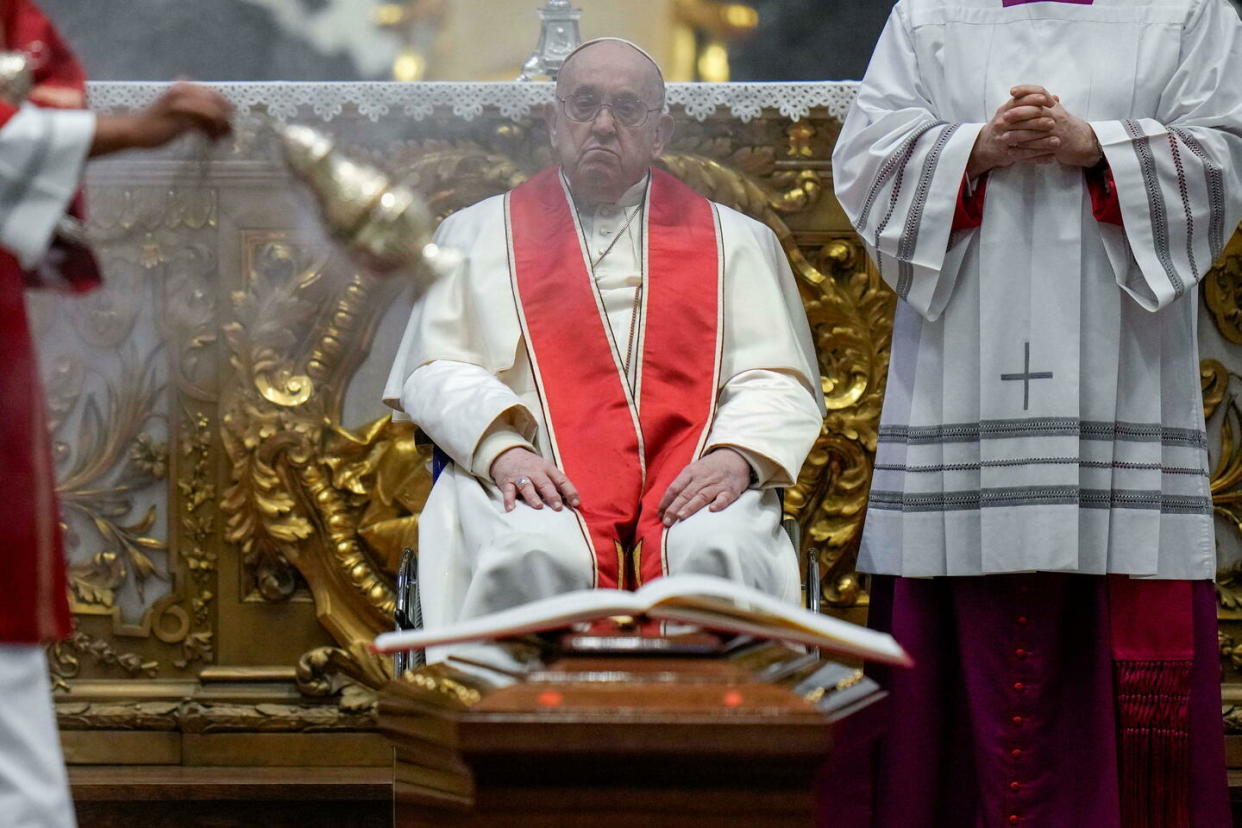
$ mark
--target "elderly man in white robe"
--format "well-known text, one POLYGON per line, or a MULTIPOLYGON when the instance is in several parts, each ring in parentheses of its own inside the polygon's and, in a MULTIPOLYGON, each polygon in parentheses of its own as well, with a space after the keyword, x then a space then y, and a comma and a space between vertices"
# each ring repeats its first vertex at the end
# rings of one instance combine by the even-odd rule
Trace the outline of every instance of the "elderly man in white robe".
POLYGON ((835 191, 886 279, 898 294, 890 372, 859 567, 876 577, 871 618, 909 648, 919 667, 890 679, 896 728, 881 758, 877 825, 1227 825, 1212 577, 1215 573, 1212 510, 1197 355, 1197 286, 1242 215, 1242 24, 1226 0, 900 0, 890 17, 834 154, 835 191))
POLYGON ((432 285, 412 314, 385 392, 386 402, 414 421, 453 462, 436 481, 420 519, 419 572, 425 624, 430 628, 578 588, 629 588, 669 573, 701 573, 731 578, 795 602, 799 597, 797 557, 782 529, 778 488, 792 484, 822 425, 821 382, 804 312, 782 247, 770 228, 699 195, 654 165, 671 132, 660 70, 647 54, 626 41, 604 39, 583 44, 564 64, 547 120, 558 167, 545 170, 511 192, 485 200, 445 219, 436 242, 463 252, 461 265, 432 285))

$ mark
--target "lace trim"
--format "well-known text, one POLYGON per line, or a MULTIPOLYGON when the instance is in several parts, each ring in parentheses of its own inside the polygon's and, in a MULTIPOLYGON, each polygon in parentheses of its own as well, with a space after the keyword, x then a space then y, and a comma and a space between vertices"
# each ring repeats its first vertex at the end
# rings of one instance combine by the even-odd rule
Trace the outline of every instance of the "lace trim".
MULTIPOLYGON (((374 122, 396 113, 420 121, 437 111, 450 109, 456 117, 469 121, 481 115, 485 108, 496 108, 503 116, 517 120, 529 116, 533 108, 553 100, 552 83, 485 82, 473 83, 442 82, 424 83, 369 82, 307 83, 289 82, 209 83, 231 101, 242 115, 261 108, 282 121, 306 116, 307 110, 326 123, 350 108, 374 122)), ((857 82, 820 82, 812 83, 680 83, 668 85, 668 105, 682 108, 687 115, 701 122, 723 108, 743 123, 760 116, 764 109, 774 109, 793 121, 807 116, 812 108, 822 107, 839 120, 843 120, 857 93, 857 82)), ((150 104, 168 84, 151 82, 93 82, 87 85, 90 108, 104 112, 139 108, 150 104)))

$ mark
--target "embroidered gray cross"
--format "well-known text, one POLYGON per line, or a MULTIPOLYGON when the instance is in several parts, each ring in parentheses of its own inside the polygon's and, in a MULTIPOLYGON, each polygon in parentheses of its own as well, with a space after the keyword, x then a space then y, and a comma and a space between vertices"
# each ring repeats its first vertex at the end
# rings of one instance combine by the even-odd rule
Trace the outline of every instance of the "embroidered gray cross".
POLYGON ((1024 381, 1024 411, 1029 409, 1030 381, 1040 379, 1050 379, 1054 376, 1052 372, 1030 372, 1030 344, 1028 340, 1025 344, 1025 361, 1023 373, 1001 374, 1002 381, 1024 381))

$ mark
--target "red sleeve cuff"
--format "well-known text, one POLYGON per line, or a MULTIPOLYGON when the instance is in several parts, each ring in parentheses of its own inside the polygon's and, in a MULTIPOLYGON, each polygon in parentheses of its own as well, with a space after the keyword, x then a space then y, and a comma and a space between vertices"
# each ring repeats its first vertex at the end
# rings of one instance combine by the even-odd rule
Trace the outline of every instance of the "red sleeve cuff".
POLYGON ((1098 222, 1122 226, 1123 219, 1113 174, 1110 167, 1106 163, 1099 167, 1090 169, 1085 172, 1086 184, 1092 200, 1093 215, 1098 222))
POLYGON ((0 127, 3 127, 20 109, 7 101, 0 100, 0 127))
POLYGON ((956 232, 976 228, 982 225, 987 182, 987 174, 980 177, 971 194, 968 180, 964 173, 959 192, 952 225, 952 231, 956 232))

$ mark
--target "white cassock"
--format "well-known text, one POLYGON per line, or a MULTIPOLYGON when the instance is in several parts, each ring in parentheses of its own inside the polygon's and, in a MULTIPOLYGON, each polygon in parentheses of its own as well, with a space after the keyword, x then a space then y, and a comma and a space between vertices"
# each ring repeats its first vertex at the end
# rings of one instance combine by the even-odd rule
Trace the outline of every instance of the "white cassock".
POLYGON ((1226 0, 1112 0, 1006 3, 996 0, 902 0, 895 7, 834 152, 835 192, 899 296, 889 377, 860 562, 863 571, 903 576, 971 575, 1040 570, 1206 580, 1216 574, 1212 516, 1196 339, 1197 285, 1242 217, 1242 25, 1226 0), (950 236, 959 189, 976 136, 1017 84, 1041 84, 1095 128, 1115 180, 1124 227, 1097 222, 1081 168, 1024 163, 989 173, 982 227, 950 236))
MULTIPOLYGON (((56 222, 64 215, 79 185, 80 176, 94 133, 94 115, 83 111, 60 111, 26 106, 0 127, 0 246, 12 253, 25 270, 36 270, 47 253, 56 222)), ((47 677, 48 668, 42 645, 0 641, 0 782, 0 824, 14 828, 49 828, 75 824, 47 677)), ((6 285, 3 296, 21 302, 21 285, 6 285)), ((6 267, 0 276, 20 281, 21 273, 6 267)), ((25 331, 0 331, 0 335, 27 336, 25 331)), ((45 283, 53 274, 40 271, 45 283)), ((9 550, 7 554, 23 554, 26 550, 9 550)))
MULTIPOLYGON (((492 461, 507 449, 521 445, 550 457, 543 412, 524 342, 512 290, 502 197, 495 196, 448 217, 437 231, 437 243, 465 253, 456 271, 436 281, 414 309, 385 391, 385 402, 412 420, 455 462, 438 478, 419 520, 419 573, 425 625, 433 627, 593 584, 590 553, 571 511, 534 510, 521 502, 508 514, 489 473, 492 461)), ((781 527, 778 488, 792 485, 822 426, 822 399, 818 368, 803 307, 780 243, 768 227, 725 207, 718 207, 724 255, 723 359, 717 412, 705 445, 737 448, 753 467, 757 483, 724 511, 712 514, 705 509, 668 531, 668 572, 698 572, 729 577, 796 602, 799 596, 797 557, 781 527)), ((609 329, 619 353, 634 352, 636 289, 642 282, 641 215, 628 222, 643 202, 646 179, 629 190, 617 204, 577 209, 585 247, 593 261, 613 245, 594 270, 609 329)), ((595 319, 564 319, 565 325, 600 325, 595 319)))

